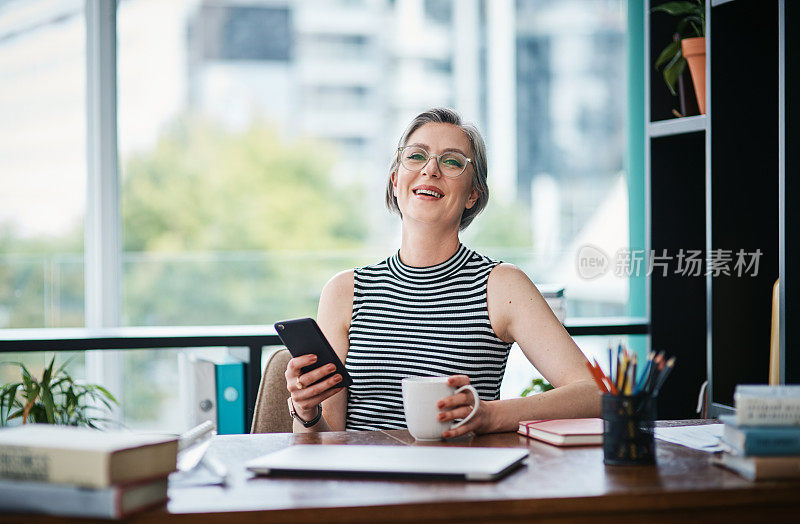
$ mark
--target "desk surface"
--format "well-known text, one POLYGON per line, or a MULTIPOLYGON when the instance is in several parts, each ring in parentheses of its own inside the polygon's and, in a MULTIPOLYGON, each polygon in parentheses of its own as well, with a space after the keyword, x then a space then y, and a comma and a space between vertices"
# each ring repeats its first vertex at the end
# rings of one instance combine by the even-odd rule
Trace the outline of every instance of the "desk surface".
MULTIPOLYGON (((529 463, 498 482, 423 481, 407 480, 253 478, 242 466, 248 459, 295 444, 326 444, 415 445, 407 431, 339 432, 300 435, 282 434, 217 436, 208 452, 230 466, 231 485, 172 489, 167 507, 135 515, 130 522, 190 521, 195 522, 268 522, 272 523, 329 522, 529 522, 533 521, 564 522, 611 520, 615 522, 680 521, 724 522, 752 520, 790 521, 800 509, 800 482, 750 482, 728 471, 709 464, 709 454, 657 440, 657 466, 629 467, 603 465, 601 447, 558 448, 511 433, 489 435, 427 445, 440 446, 527 447, 531 452, 529 463)), ((43 522, 53 518, 35 517, 43 522)))

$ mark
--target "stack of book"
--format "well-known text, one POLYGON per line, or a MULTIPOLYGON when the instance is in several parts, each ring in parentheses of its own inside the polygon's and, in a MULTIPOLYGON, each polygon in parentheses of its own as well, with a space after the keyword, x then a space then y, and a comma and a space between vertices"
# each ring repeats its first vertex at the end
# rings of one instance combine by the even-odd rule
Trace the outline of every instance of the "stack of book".
POLYGON ((724 423, 722 443, 726 450, 714 458, 715 463, 728 468, 751 480, 793 478, 800 478, 800 386, 784 386, 738 385, 734 397, 736 415, 723 415, 718 418, 724 423))
POLYGON ((64 516, 109 518, 120 518, 144 509, 164 504, 167 499, 167 479, 169 474, 176 469, 177 437, 145 435, 116 431, 101 431, 84 428, 38 424, 29 424, 0 431, 0 512, 37 513, 64 516))

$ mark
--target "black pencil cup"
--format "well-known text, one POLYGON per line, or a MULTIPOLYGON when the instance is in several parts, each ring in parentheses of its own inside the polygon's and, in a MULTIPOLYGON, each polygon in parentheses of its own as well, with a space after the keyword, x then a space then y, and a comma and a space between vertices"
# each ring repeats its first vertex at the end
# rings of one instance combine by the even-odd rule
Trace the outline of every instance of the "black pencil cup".
POLYGON ((656 401, 653 396, 644 394, 631 396, 604 394, 602 400, 602 413, 604 429, 603 438, 604 463, 608 465, 646 465, 655 463, 654 422, 656 418, 656 401))

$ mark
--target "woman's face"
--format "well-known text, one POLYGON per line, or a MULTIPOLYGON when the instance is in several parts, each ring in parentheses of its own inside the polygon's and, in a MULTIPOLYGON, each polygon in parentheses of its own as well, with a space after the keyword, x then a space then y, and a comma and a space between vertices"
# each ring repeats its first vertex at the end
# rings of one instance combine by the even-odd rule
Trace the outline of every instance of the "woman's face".
MULTIPOLYGON (((411 220, 423 223, 458 227, 463 211, 472 207, 478 199, 478 192, 473 185, 473 166, 468 165, 463 173, 455 178, 445 177, 440 171, 435 158, 430 157, 428 163, 419 170, 410 171, 400 164, 391 177, 395 195, 404 221, 411 220), (433 191, 437 195, 432 195, 420 192, 422 190, 433 191)), ((437 123, 429 123, 422 126, 412 133, 405 146, 413 145, 421 147, 428 151, 429 155, 439 155, 450 150, 454 150, 469 158, 474 157, 468 138, 460 128, 451 124, 437 123)))

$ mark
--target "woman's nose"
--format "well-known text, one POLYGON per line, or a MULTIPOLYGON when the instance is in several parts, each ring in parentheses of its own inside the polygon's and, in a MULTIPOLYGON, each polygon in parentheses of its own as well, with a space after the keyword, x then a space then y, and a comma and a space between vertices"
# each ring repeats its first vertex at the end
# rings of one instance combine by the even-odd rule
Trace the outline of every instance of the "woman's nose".
POLYGON ((438 164, 438 157, 434 156, 431 156, 423 167, 421 173, 432 177, 434 176, 439 177, 441 174, 438 164))

